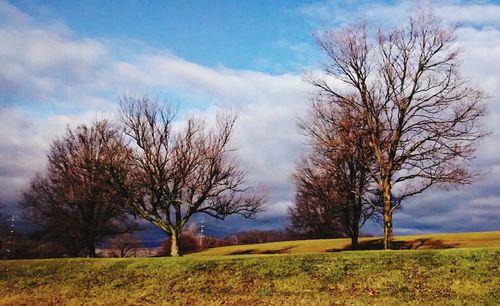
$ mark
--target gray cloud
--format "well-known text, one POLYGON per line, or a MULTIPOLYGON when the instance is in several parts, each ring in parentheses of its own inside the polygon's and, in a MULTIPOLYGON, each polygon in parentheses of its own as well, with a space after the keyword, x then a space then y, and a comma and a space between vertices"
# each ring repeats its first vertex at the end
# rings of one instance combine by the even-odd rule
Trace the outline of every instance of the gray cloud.
POLYGON ((85 122, 90 122, 92 119, 97 118, 97 114, 90 112, 86 112, 75 115, 57 115, 37 116, 18 107, 0 108, 0 138, 3 140, 0 143, 0 201, 5 203, 12 207, 16 203, 23 188, 27 186, 31 177, 37 172, 43 171, 46 162, 45 160, 50 142, 63 132, 67 125, 71 124, 75 125, 85 122))

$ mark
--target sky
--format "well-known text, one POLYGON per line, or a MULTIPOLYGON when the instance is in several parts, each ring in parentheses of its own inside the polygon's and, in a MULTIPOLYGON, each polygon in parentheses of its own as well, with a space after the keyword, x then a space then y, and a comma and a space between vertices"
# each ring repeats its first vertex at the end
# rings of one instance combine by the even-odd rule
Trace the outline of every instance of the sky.
MULTIPOLYGON (((411 10, 425 3, 432 3, 435 12, 447 24, 459 24, 457 41, 462 51, 462 69, 465 76, 489 95, 489 114, 484 124, 491 133, 481 144, 473 166, 484 171, 482 177, 472 185, 447 190, 433 189, 404 203, 394 220, 395 235, 441 232, 499 230, 500 225, 500 95, 497 91, 500 86, 500 1, 355 1, 351 0, 301 1, 47 1, 30 0, 9 1, 0 0, 0 179, 0 199, 13 213, 22 191, 36 172, 44 171, 50 141, 63 133, 67 125, 73 126, 111 115, 121 94, 146 95, 177 105, 181 116, 193 114, 211 119, 220 110, 236 110, 240 113, 232 144, 239 148, 238 158, 248 171, 248 183, 266 188, 268 195, 268 209, 253 221, 234 217, 222 222, 207 219, 207 232, 220 235, 253 228, 264 229, 280 228, 288 224, 287 208, 292 204, 294 191, 290 176, 304 149, 305 140, 297 127, 297 119, 307 114, 308 99, 313 91, 303 80, 304 73, 320 69, 325 60, 314 42, 312 34, 323 29, 336 29, 362 18, 385 27, 401 24, 411 10)), ((364 232, 381 233, 381 227, 370 223, 364 232)))

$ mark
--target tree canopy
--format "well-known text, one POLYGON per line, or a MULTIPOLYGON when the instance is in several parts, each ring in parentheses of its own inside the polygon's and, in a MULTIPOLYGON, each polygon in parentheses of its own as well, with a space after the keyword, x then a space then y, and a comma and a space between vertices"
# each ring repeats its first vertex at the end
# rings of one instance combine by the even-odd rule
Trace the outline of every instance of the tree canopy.
POLYGON ((376 181, 384 199, 383 213, 384 217, 385 248, 389 247, 393 229, 392 216, 395 209, 407 198, 419 194, 433 186, 446 186, 471 183, 476 174, 469 166, 481 138, 485 135, 480 123, 486 111, 484 93, 470 85, 460 74, 460 51, 456 45, 455 29, 442 26, 439 19, 430 12, 423 10, 410 17, 404 25, 389 29, 371 27, 367 22, 361 22, 336 31, 324 31, 317 35, 317 43, 328 59, 324 72, 331 78, 312 76, 308 79, 318 90, 318 96, 343 109, 356 112, 362 119, 366 128, 366 140, 374 160, 374 166, 367 167, 376 181))
POLYGON ((99 121, 89 126, 81 125, 74 129, 67 128, 65 135, 52 143, 48 156, 48 164, 46 172, 37 174, 23 195, 21 205, 28 219, 41 227, 41 234, 44 239, 63 242, 69 254, 78 255, 83 251, 86 256, 94 257, 96 244, 109 236, 131 231, 136 228, 136 224, 132 222, 124 206, 128 199, 118 186, 122 186, 129 170, 127 166, 130 152, 125 146, 120 132, 107 121, 99 121))
POLYGON ((205 121, 199 118, 190 117, 181 125, 176 126, 174 122, 175 114, 169 106, 160 104, 145 97, 125 97, 120 101, 121 111, 121 121, 126 134, 131 141, 132 156, 131 161, 134 185, 131 206, 138 215, 159 227, 171 237, 171 256, 180 256, 179 243, 183 227, 194 214, 201 213, 220 219, 232 214, 239 214, 245 217, 253 217, 262 210, 263 196, 252 191, 244 182, 245 172, 235 160, 234 150, 230 145, 230 139, 237 116, 229 113, 222 113, 217 116, 214 128, 208 128, 205 121))

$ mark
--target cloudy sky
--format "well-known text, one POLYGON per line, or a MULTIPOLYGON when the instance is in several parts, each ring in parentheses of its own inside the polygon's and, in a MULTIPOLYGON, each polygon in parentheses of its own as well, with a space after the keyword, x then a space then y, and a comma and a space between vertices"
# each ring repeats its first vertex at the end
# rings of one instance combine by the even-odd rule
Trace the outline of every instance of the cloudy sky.
MULTIPOLYGON (((249 171, 249 182, 265 187, 269 194, 269 208, 255 220, 230 219, 221 223, 209 222, 209 230, 218 235, 248 228, 276 229, 288 223, 286 211, 293 198, 293 186, 290 181, 290 174, 301 153, 304 141, 297 128, 297 118, 307 112, 307 97, 312 91, 303 81, 304 72, 319 69, 323 60, 311 36, 318 30, 339 28, 361 16, 374 23, 392 25, 400 23, 415 6, 422 5, 423 1, 240 1, 78 1, 0 0, 0 177, 0 199, 13 212, 21 192, 35 172, 44 170, 49 142, 63 133, 66 125, 74 125, 112 114, 118 97, 123 94, 150 95, 179 106, 180 113, 211 117, 220 109, 235 109, 241 112, 233 142, 239 149, 239 158, 249 171)), ((490 97, 490 113, 485 122, 491 133, 481 146, 474 166, 485 170, 483 177, 473 185, 451 190, 434 190, 408 201, 395 217, 395 234, 438 232, 498 230, 500 226, 500 31, 500 4, 496 1, 433 1, 435 11, 447 24, 459 23, 458 41, 463 51, 463 72, 473 83, 486 91, 490 97)), ((380 233, 378 226, 369 225, 366 231, 380 233)))

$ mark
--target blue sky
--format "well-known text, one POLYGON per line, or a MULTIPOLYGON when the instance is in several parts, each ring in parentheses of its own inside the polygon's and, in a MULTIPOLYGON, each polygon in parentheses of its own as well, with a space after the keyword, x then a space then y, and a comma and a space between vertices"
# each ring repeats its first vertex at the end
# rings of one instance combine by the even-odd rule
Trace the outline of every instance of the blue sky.
MULTIPOLYGON (((354 1, 350 0, 300 1, 38 1, 32 0, 10 1, 0 0, 0 138, 0 200, 14 210, 21 191, 36 171, 43 171, 49 142, 63 132, 66 124, 75 125, 112 113, 116 106, 117 97, 123 94, 148 94, 179 106, 182 113, 212 118, 218 110, 235 109, 241 113, 233 139, 242 163, 249 171, 248 182, 265 187, 269 194, 269 209, 255 220, 230 219, 224 222, 206 224, 220 233, 253 228, 271 229, 281 227, 289 222, 286 211, 293 200, 293 186, 290 180, 290 174, 301 155, 304 139, 297 128, 297 118, 306 114, 308 96, 312 90, 303 81, 303 72, 320 70, 323 59, 312 38, 312 33, 319 30, 337 28, 362 16, 372 23, 387 26, 398 24, 423 1, 354 1)), ((476 184, 448 191, 433 190, 406 203, 395 219, 396 234, 454 231, 498 230, 500 222, 500 98, 497 91, 500 86, 500 17, 500 3, 496 1, 475 1, 441 0, 432 2, 436 13, 448 24, 460 23, 457 42, 463 50, 463 73, 490 95, 490 114, 484 123, 493 134, 482 143, 475 166, 485 170, 485 174, 476 184)), ((380 233, 380 227, 370 225, 366 231, 380 233)))
POLYGON ((80 37, 99 37, 115 40, 133 40, 157 49, 167 49, 187 60, 214 68, 221 65, 235 69, 256 69, 272 73, 283 72, 300 68, 293 65, 295 54, 286 44, 310 43, 313 27, 297 9, 308 2, 301 1, 57 1, 14 1, 13 4, 37 19, 49 22, 57 21, 66 25, 80 37))

